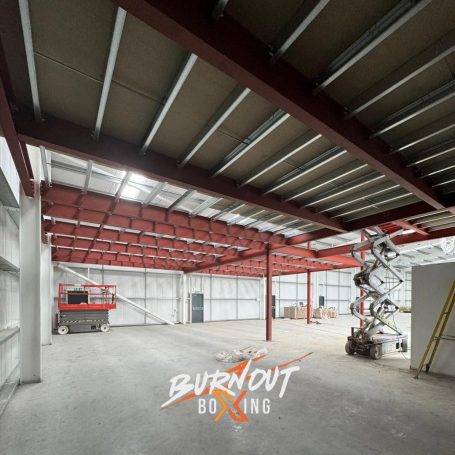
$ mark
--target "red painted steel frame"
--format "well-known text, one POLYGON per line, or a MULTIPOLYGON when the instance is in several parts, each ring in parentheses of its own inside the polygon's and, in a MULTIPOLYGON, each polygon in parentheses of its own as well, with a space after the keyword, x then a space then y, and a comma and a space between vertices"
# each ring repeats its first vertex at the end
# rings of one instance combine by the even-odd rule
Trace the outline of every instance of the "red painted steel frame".
POLYGON ((323 93, 316 96, 312 94, 314 86, 297 70, 282 60, 270 65, 268 59, 269 49, 246 29, 228 15, 217 21, 210 20, 210 12, 213 7, 213 0, 174 1, 162 0, 113 0, 121 7, 158 31, 197 55, 305 124, 311 129, 321 134, 332 142, 346 149, 354 156, 378 171, 436 209, 444 208, 440 195, 427 182, 417 177, 413 170, 402 165, 399 156, 390 154, 390 147, 379 138, 370 139, 371 131, 356 119, 346 119, 343 107, 323 93))
MULTIPOLYGON (((307 309, 306 314, 307 324, 311 323, 312 310, 311 305, 311 273, 309 270, 307 273, 307 309)), ((309 241, 308 246, 309 250, 311 248, 311 244, 309 241)))
POLYGON ((25 145, 19 141, 15 128, 6 93, 2 79, 0 77, 0 131, 4 135, 22 185, 25 194, 30 197, 34 197, 34 189, 31 181, 33 178, 33 174, 25 145))
POLYGON ((151 152, 145 155, 139 153, 137 146, 110 136, 102 135, 99 141, 94 141, 91 136, 91 130, 61 119, 54 118, 47 114, 45 122, 38 124, 34 121, 33 116, 25 107, 14 116, 19 139, 29 144, 37 146, 42 145, 50 149, 66 154, 96 161, 109 166, 117 167, 139 173, 153 179, 165 181, 189 188, 200 190, 209 195, 225 197, 229 199, 241 201, 252 206, 294 217, 329 228, 333 234, 345 231, 342 223, 323 214, 319 214, 308 209, 299 207, 296 203, 284 202, 276 195, 263 195, 261 190, 252 186, 246 186, 239 188, 235 180, 222 176, 215 178, 209 178, 209 171, 192 165, 181 168, 177 167, 175 159, 155 152, 151 152))
POLYGON ((266 305, 266 341, 272 341, 272 294, 273 290, 272 269, 272 251, 268 247, 266 257, 266 305))
MULTIPOLYGON (((426 235, 422 235, 417 233, 409 234, 404 234, 394 237, 393 241, 395 245, 400 245, 419 242, 423 241, 455 236, 455 227, 451 227, 453 228, 448 228, 430 232, 426 235)), ((349 254, 352 248, 352 244, 348 244, 321 250, 318 251, 317 256, 319 258, 331 257, 335 255, 340 255, 349 254)), ((364 251, 370 248, 367 246, 362 249, 364 251)))
POLYGON ((58 292, 58 309, 62 311, 89 311, 110 310, 116 308, 116 285, 109 285, 101 284, 103 285, 85 284, 79 285, 63 283, 59 283, 58 292), (83 291, 88 293, 89 301, 88 305, 84 303, 78 304, 70 304, 66 303, 71 292, 68 288, 76 286, 81 287, 83 291))

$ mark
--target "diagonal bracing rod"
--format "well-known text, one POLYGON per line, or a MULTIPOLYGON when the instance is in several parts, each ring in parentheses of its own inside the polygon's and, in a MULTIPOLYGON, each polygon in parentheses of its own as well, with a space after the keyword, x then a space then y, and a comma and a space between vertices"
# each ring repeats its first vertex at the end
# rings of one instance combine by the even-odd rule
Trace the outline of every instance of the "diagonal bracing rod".
MULTIPOLYGON (((157 314, 150 311, 146 308, 123 296, 117 293, 117 298, 142 311, 154 319, 169 325, 175 325, 172 321, 162 317, 157 314)), ((60 263, 56 265, 62 270, 72 274, 83 280, 87 282, 96 285, 100 285, 96 281, 92 280, 84 275, 83 275, 60 263)))

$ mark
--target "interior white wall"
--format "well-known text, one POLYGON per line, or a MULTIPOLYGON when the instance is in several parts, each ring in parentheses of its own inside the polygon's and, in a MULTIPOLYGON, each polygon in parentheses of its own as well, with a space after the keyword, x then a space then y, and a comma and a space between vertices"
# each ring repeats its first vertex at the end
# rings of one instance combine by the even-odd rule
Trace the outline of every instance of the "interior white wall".
POLYGON ((188 293, 201 292, 204 294, 204 321, 258 319, 263 317, 264 294, 262 280, 258 278, 197 274, 193 274, 188 277, 189 284, 188 293))
MULTIPOLYGON (((20 324, 19 303, 19 276, 17 272, 4 270, 0 269, 0 387, 11 374, 19 365, 20 352, 19 329, 20 324)), ((0 138, 0 261, 5 260, 15 268, 19 269, 19 229, 12 217, 10 207, 14 206, 16 211, 19 203, 19 179, 4 138, 0 138)))
MULTIPOLYGON (((411 334, 412 338, 411 361, 411 368, 417 368, 428 342, 455 277, 455 262, 414 267, 412 273, 412 317, 411 334)), ((455 341, 441 340, 434 360, 431 367, 431 372, 455 376, 455 341)), ((446 327, 445 334, 455 335, 455 315, 452 314, 446 327)))
MULTIPOLYGON (((193 274, 185 276, 179 272, 145 270, 137 268, 90 266, 79 264, 66 264, 70 267, 96 281, 105 284, 116 284, 119 293, 152 311, 176 323, 189 321, 189 295, 194 292, 203 292, 205 305, 204 318, 205 322, 226 320, 263 319, 265 314, 264 308, 265 298, 264 279, 256 278, 202 274, 193 274)), ((326 306, 335 307, 340 314, 350 314, 349 305, 358 292, 353 284, 352 279, 356 269, 312 273, 312 306, 318 306, 318 296, 323 295, 326 299, 326 306)), ((284 306, 292 306, 301 302, 306 303, 306 274, 273 277, 273 292, 276 297, 276 317, 284 317, 284 306)), ((116 310, 111 312, 111 324, 118 325, 154 324, 158 322, 147 316, 141 311, 119 302, 116 310)), ((57 314, 57 295, 59 282, 77 284, 77 278, 55 267, 54 272, 54 305, 53 314, 57 314)), ((395 297, 400 304, 404 304, 406 292, 397 293, 395 297)))
MULTIPOLYGON (((181 273, 166 271, 157 271, 138 268, 90 266, 79 264, 64 264, 68 267, 100 284, 113 284, 117 286, 117 292, 153 312, 173 322, 182 322, 183 318, 181 300, 181 273)), ((110 324, 115 325, 129 325, 152 324, 160 323, 142 311, 118 300, 117 309, 110 311, 110 324)), ((53 293, 54 303, 53 310, 54 318, 57 313, 58 283, 82 284, 77 277, 54 266, 53 281, 53 293)))

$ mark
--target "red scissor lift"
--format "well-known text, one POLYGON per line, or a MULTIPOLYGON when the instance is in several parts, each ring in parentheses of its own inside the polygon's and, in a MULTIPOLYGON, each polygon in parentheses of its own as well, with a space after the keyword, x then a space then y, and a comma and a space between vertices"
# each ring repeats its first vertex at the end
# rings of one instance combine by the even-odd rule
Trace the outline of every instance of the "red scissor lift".
POLYGON ((58 333, 62 335, 72 332, 109 331, 109 310, 116 309, 116 285, 72 284, 59 283, 58 296, 58 304, 59 314, 57 315, 56 324, 58 333))

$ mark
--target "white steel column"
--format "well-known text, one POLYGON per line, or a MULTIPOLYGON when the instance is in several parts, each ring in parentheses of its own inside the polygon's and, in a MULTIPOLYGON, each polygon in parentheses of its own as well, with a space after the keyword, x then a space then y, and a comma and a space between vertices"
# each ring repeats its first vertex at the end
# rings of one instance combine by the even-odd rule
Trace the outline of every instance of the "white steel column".
POLYGON ((20 202, 20 213, 21 217, 20 228, 20 354, 20 380, 22 384, 27 383, 40 382, 42 377, 41 370, 41 307, 40 303, 41 289, 41 278, 40 274, 41 262, 41 201, 38 182, 35 182, 35 198, 28 198, 21 189, 20 202))
POLYGON ((48 345, 52 344, 52 319, 53 297, 52 281, 51 271, 52 267, 51 260, 51 252, 50 239, 48 238, 49 243, 41 245, 41 268, 40 272, 41 280, 41 345, 48 345))

